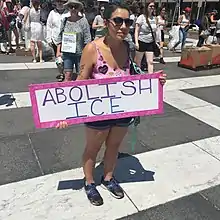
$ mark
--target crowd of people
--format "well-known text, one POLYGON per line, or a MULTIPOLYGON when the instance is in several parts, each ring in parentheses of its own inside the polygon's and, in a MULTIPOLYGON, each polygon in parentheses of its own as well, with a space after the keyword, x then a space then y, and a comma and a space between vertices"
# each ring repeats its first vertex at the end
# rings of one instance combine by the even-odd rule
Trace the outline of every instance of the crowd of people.
MULTIPOLYGON (((36 55, 39 55, 39 62, 44 62, 43 58, 42 45, 43 39, 52 48, 57 59, 57 64, 60 70, 60 74, 57 77, 59 81, 65 81, 73 79, 79 72, 79 64, 82 51, 85 45, 92 40, 100 38, 106 34, 106 28, 103 16, 107 4, 100 4, 98 8, 93 4, 85 6, 85 4, 77 1, 57 0, 54 3, 37 0, 21 0, 21 2, 15 2, 15 0, 0 0, 0 43, 8 43, 5 53, 14 53, 19 47, 19 41, 24 41, 26 50, 30 49, 33 57, 33 62, 37 63, 36 55), (12 49, 12 33, 13 33, 16 45, 16 49, 12 49), (67 43, 62 43, 64 40, 76 42, 71 46, 67 43), (74 33, 70 36, 69 32, 74 33), (73 4, 75 7, 71 8, 73 4)), ((160 63, 165 64, 163 49, 165 38, 165 29, 168 23, 165 6, 156 9, 153 1, 146 8, 138 1, 127 1, 131 21, 129 34, 126 38, 130 46, 132 56, 137 64, 149 72, 153 72, 153 59, 156 54, 160 59, 160 63)), ((216 20, 217 11, 213 10, 205 15, 198 25, 199 27, 199 40, 197 46, 201 47, 209 36, 216 36, 220 44, 220 20, 216 20)), ((181 49, 184 47, 188 31, 191 24, 190 18, 191 8, 187 7, 182 12, 177 22, 179 26, 179 36, 173 36, 173 39, 179 39, 172 45, 172 49, 175 53, 177 47, 180 45, 181 49)))

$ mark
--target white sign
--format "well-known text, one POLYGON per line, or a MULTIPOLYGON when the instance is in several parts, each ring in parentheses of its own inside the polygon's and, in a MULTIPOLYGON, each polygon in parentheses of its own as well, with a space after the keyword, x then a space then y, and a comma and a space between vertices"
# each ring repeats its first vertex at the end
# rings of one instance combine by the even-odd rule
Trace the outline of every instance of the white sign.
POLYGON ((68 33, 64 32, 62 36, 62 42, 61 51, 64 52, 72 53, 76 53, 76 33, 68 33))
POLYGON ((34 118, 36 126, 40 128, 45 127, 54 127, 59 121, 68 120, 70 124, 82 123, 86 122, 103 120, 139 116, 151 114, 157 114, 162 113, 163 94, 161 85, 159 81, 159 72, 154 74, 147 74, 131 76, 109 78, 98 80, 75 81, 71 82, 34 85, 30 85, 30 91, 34 118))

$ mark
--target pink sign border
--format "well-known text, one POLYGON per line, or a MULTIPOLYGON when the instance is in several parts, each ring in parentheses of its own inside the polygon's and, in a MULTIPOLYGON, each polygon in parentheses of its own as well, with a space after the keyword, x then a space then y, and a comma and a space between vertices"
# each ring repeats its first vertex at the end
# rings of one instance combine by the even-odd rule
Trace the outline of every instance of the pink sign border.
MULTIPOLYGON (((135 75, 120 77, 113 77, 101 79, 83 80, 78 81, 62 82, 58 82, 39 84, 33 84, 29 85, 29 89, 32 106, 32 110, 34 121, 36 128, 52 128, 56 126, 59 122, 64 120, 49 121, 47 122, 40 122, 40 119, 38 109, 36 96, 35 91, 44 89, 48 89, 57 87, 61 87, 78 86, 94 84, 111 83, 124 81, 131 80, 152 79, 159 78, 159 77, 163 72, 162 70, 151 74, 145 74, 135 75)), ((80 118, 69 119, 67 120, 68 124, 77 124, 89 122, 94 121, 108 120, 112 119, 121 118, 150 115, 157 114, 162 114, 163 112, 163 88, 158 79, 158 86, 159 90, 158 95, 158 104, 159 108, 158 109, 150 110, 138 111, 122 113, 112 114, 110 115, 96 116, 80 118)))

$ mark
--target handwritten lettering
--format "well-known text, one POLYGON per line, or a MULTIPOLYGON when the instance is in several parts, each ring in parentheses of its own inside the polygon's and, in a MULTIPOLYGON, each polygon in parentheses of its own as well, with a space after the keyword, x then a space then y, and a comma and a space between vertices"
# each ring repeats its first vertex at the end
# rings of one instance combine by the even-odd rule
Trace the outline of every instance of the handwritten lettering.
POLYGON ((43 104, 41 105, 45 106, 47 102, 53 102, 55 106, 56 104, 56 103, 52 94, 50 90, 48 89, 46 92, 43 102, 43 104))
MULTIPOLYGON (((138 80, 132 81, 132 80, 120 82, 116 82, 86 85, 82 85, 62 87, 53 88, 45 90, 43 98, 42 107, 62 105, 70 109, 65 111, 64 115, 68 113, 65 117, 66 119, 81 118, 85 118, 93 116, 102 116, 108 114, 118 114, 129 111, 136 106, 142 106, 142 103, 140 105, 140 100, 139 96, 144 100, 145 100, 145 97, 150 97, 154 90, 153 89, 152 79, 146 79, 142 80, 138 80)), ((158 83, 154 84, 158 86, 158 83)), ((143 104, 147 102, 143 101, 143 104)))

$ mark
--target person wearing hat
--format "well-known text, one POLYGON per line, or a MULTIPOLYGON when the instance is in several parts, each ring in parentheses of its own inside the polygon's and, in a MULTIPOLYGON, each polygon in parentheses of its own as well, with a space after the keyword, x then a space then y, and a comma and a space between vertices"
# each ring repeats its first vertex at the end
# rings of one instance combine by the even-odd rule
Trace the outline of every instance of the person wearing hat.
POLYGON ((178 25, 180 26, 179 33, 179 41, 175 44, 173 48, 173 52, 174 52, 176 48, 180 43, 181 45, 181 50, 183 49, 186 41, 188 31, 190 24, 190 18, 191 8, 187 7, 186 7, 178 19, 178 25))
MULTIPOLYGON (((69 12, 68 10, 64 8, 64 4, 68 1, 64 0, 56 0, 55 3, 55 9, 51 11, 48 17, 46 25, 46 40, 49 45, 53 48, 55 56, 57 52, 57 46, 58 42, 56 42, 56 40, 60 32, 61 22, 62 24, 62 19, 68 16, 69 12)), ((56 63, 58 67, 60 73, 56 78, 60 81, 62 81, 64 77, 63 72, 63 68, 61 64, 63 63, 61 58, 60 58, 55 61, 57 61, 56 63)))
POLYGON ((74 78, 79 74, 79 68, 82 51, 85 45, 91 41, 90 27, 86 18, 79 15, 79 13, 83 6, 83 4, 77 0, 68 0, 64 5, 69 11, 69 17, 62 19, 60 30, 57 40, 56 39, 57 45, 57 52, 56 57, 62 57, 64 64, 64 69, 65 77, 64 81, 70 81, 74 78), (73 69, 75 65, 75 71, 76 71, 73 78, 73 69))

